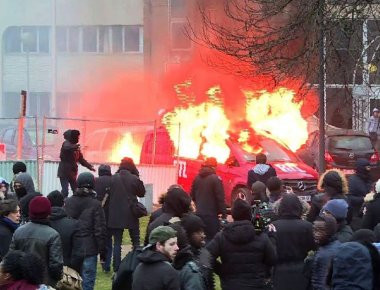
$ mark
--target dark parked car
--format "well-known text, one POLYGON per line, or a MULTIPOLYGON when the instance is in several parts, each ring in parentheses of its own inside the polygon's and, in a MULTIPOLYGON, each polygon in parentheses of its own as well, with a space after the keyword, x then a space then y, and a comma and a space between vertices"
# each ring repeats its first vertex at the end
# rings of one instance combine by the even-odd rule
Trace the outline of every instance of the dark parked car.
MULTIPOLYGON (((353 174, 354 172, 356 159, 364 158, 370 161, 372 168, 371 172, 374 178, 378 177, 380 170, 379 155, 373 146, 368 135, 364 132, 345 129, 338 129, 334 130, 330 130, 326 132, 325 147, 325 155, 326 167, 327 169, 336 168, 340 169, 347 174, 353 174)), ((304 146, 297 151, 298 156, 307 164, 317 169, 318 169, 319 149, 319 132, 315 131, 309 135, 309 138, 304 146)))

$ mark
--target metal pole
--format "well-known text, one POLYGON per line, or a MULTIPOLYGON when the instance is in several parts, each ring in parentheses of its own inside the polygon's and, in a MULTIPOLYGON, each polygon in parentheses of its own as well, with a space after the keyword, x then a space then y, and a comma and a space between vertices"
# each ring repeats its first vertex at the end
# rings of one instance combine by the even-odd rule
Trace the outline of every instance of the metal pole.
POLYGON ((51 115, 56 116, 56 110, 57 98, 56 94, 57 88, 57 62, 56 41, 56 0, 52 0, 52 31, 51 36, 52 34, 51 41, 52 71, 52 76, 51 97, 51 115))
POLYGON ((24 121, 26 113, 27 92, 23 90, 21 92, 21 101, 20 116, 18 124, 18 128, 17 153, 17 159, 20 160, 22 159, 23 144, 24 126, 24 121))
POLYGON ((40 173, 40 166, 39 149, 39 142, 38 125, 38 120, 37 116, 34 117, 35 123, 35 129, 36 139, 35 141, 36 145, 36 149, 37 167, 37 182, 38 188, 41 192, 42 188, 41 189, 40 173))
POLYGON ((154 124, 154 133, 153 146, 152 155, 151 164, 154 164, 155 162, 156 149, 157 135, 157 122, 155 119, 154 124))
POLYGON ((43 181, 44 171, 45 161, 44 152, 46 141, 45 142, 46 136, 46 116, 43 116, 43 123, 42 140, 41 157, 42 162, 40 178, 42 180, 40 181, 43 188, 43 181))
POLYGON ((325 115, 326 105, 326 96, 325 85, 326 81, 325 68, 326 59, 325 48, 325 25, 324 20, 325 0, 320 0, 319 5, 320 34, 319 45, 319 61, 320 59, 319 68, 319 104, 320 102, 319 111, 319 174, 323 173, 325 170, 325 121, 326 113, 325 115))

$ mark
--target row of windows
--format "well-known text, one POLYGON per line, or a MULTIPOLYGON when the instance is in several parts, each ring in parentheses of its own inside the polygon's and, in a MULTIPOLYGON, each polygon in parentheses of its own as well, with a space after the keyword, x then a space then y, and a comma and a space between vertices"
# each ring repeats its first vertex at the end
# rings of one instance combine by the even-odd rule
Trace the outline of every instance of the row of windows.
MULTIPOLYGON (((139 25, 114 25, 112 26, 74 26, 66 27, 58 26, 56 29, 56 47, 58 52, 81 52, 106 53, 143 52, 143 27, 139 25)), ((51 45, 50 41, 51 35, 51 27, 47 26, 34 26, 30 27, 9 27, 4 34, 4 45, 6 53, 49 53, 51 49, 51 45)))

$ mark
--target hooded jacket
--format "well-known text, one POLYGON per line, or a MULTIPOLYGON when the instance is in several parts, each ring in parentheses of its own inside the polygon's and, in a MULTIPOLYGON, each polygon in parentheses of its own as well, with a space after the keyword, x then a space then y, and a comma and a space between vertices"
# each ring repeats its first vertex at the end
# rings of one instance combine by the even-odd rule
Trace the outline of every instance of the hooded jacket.
POLYGON ((348 181, 349 191, 348 195, 347 195, 349 203, 352 207, 359 210, 363 203, 365 195, 370 192, 371 188, 371 181, 370 172, 365 168, 370 165, 369 161, 365 159, 358 159, 356 163, 356 173, 349 177, 348 181))
POLYGON ((18 225, 6 217, 0 216, 0 262, 7 253, 11 242, 14 231, 17 229, 18 225))
POLYGON ((79 272, 80 272, 84 257, 83 252, 82 238, 82 234, 80 230, 80 226, 78 221, 67 217, 65 210, 61 207, 52 207, 51 214, 49 218, 50 222, 50 226, 58 232, 60 236, 62 243, 63 257, 64 265, 72 268, 79 272))
POLYGON ((221 258, 221 265, 219 273, 221 280, 222 289, 227 290, 239 289, 243 290, 247 289, 263 289, 267 275, 267 271, 274 265, 276 258, 276 254, 275 249, 268 237, 264 232, 259 235, 255 234, 255 229, 252 223, 246 219, 242 221, 236 221, 227 225, 221 233, 220 231, 206 247, 214 259, 221 258))
POLYGON ((204 166, 200 169, 199 173, 193 182, 192 185, 190 194, 193 201, 195 201, 197 214, 204 215, 216 216, 219 214, 226 215, 225 194, 222 182, 220 178, 216 174, 215 169, 211 167, 204 166))
POLYGON ((279 219, 273 222, 273 224, 276 228, 276 240, 277 260, 274 272, 273 282, 276 290, 305 290, 308 282, 303 274, 304 260, 306 258, 309 251, 315 249, 314 240, 312 230, 312 224, 301 219, 303 208, 301 203, 297 196, 293 194, 286 194, 281 200, 279 207, 279 219))
POLYGON ((332 278, 331 283, 334 290, 344 290, 348 289, 352 290, 369 289, 373 289, 373 273, 371 257, 367 248, 363 245, 357 242, 348 242, 341 245, 339 249, 336 253, 332 265, 332 278))
POLYGON ((260 181, 266 184, 266 183, 270 177, 277 176, 277 174, 275 170, 271 165, 267 164, 256 164, 252 169, 248 171, 248 174, 247 185, 249 189, 251 188, 252 184, 256 182, 256 181, 260 181))
POLYGON ((40 196, 41 194, 35 191, 34 183, 32 177, 27 173, 21 173, 16 176, 15 182, 22 184, 22 185, 26 190, 26 195, 22 197, 19 201, 22 219, 23 223, 24 222, 29 220, 29 204, 32 199, 36 196, 40 196))
POLYGON ((143 251, 138 257, 140 263, 135 270, 133 274, 133 279, 132 290, 180 290, 180 282, 179 273, 174 269, 169 260, 166 256, 161 253, 148 248, 143 251))
POLYGON ((67 178, 72 180, 76 179, 78 171, 78 162, 83 166, 91 170, 93 169, 92 165, 85 160, 81 152, 79 143, 78 145, 79 132, 78 130, 68 130, 64 132, 64 138, 65 140, 62 145, 60 153, 60 161, 58 169, 58 173, 57 176, 61 178, 67 178))
POLYGON ((104 254, 105 250, 106 228, 106 224, 103 210, 99 201, 94 199, 92 191, 85 188, 78 188, 73 195, 66 200, 64 208, 68 216, 79 221, 83 244, 84 257, 94 256, 98 254, 104 254))
POLYGON ((107 227, 115 229, 132 229, 138 227, 138 218, 133 214, 131 210, 131 206, 137 201, 137 197, 143 197, 145 194, 145 188, 143 182, 135 175, 131 173, 127 170, 120 170, 120 172, 112 176, 112 185, 110 190, 109 205, 108 217, 107 222, 107 227))
MULTIPOLYGON (((98 173, 99 177, 95 178, 95 191, 97 194, 96 196, 99 201, 102 202, 104 198, 106 193, 110 194, 111 182, 112 178, 111 167, 108 165, 101 164, 98 169, 98 173)), ((108 210, 106 216, 106 218, 108 214, 108 210)), ((107 211, 108 209, 108 204, 107 206, 107 211)), ((105 207, 105 211, 106 213, 106 209, 105 207)))

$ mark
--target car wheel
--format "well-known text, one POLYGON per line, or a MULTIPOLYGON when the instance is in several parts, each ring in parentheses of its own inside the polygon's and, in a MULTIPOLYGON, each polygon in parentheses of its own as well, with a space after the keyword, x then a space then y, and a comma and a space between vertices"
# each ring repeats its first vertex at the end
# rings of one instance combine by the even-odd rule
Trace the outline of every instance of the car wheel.
POLYGON ((252 200, 252 195, 251 191, 247 188, 243 187, 238 187, 240 188, 235 188, 232 193, 232 197, 231 202, 232 203, 237 199, 239 198, 244 200, 251 204, 252 200))

